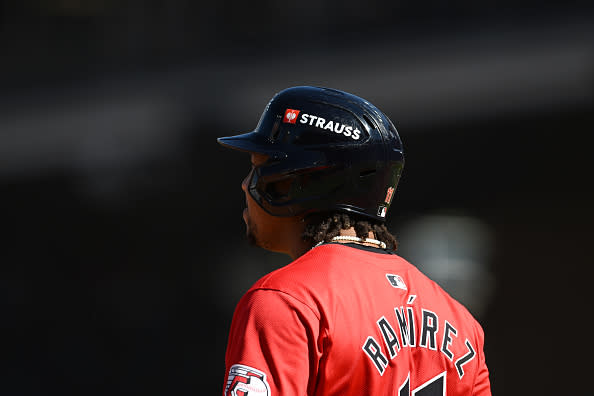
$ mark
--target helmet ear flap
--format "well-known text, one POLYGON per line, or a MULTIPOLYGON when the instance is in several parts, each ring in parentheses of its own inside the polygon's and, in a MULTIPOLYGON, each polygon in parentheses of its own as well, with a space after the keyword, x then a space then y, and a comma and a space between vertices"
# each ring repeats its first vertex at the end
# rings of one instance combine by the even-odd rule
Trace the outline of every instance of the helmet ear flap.
POLYGON ((348 181, 347 176, 344 172, 344 167, 335 166, 333 167, 309 168, 301 170, 297 172, 279 177, 273 174, 265 175, 264 169, 261 169, 255 183, 254 188, 263 199, 267 200, 269 204, 273 206, 287 204, 303 205, 303 209, 310 209, 307 202, 317 202, 320 200, 328 200, 332 197, 334 192, 339 191, 348 181))
POLYGON ((267 197, 274 201, 281 201, 288 200, 291 195, 291 191, 293 187, 295 181, 295 177, 289 177, 284 179, 267 183, 264 188, 264 191, 267 197))

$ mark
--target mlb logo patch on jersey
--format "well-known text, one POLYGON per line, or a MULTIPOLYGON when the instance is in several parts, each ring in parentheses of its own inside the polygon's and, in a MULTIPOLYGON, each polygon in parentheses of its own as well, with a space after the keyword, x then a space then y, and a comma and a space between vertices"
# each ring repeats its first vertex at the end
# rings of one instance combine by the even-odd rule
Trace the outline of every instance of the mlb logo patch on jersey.
POLYGON ((283 121, 285 123, 295 124, 297 120, 297 118, 300 112, 300 110, 288 109, 286 109, 283 121))
POLYGON ((270 388, 266 378, 266 374, 249 366, 239 364, 235 364, 230 368, 225 391, 225 396, 243 396, 247 395, 252 396, 270 396, 270 388))
POLYGON ((390 274, 386 274, 386 276, 389 282, 394 288, 398 288, 403 290, 407 290, 407 287, 403 279, 398 275, 390 274))

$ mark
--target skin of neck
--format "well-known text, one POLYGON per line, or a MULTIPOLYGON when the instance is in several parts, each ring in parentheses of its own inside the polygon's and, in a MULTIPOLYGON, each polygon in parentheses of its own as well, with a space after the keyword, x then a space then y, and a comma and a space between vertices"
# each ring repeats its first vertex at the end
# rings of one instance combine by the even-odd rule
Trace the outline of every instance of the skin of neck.
MULTIPOLYGON (((311 249, 311 246, 302 239, 301 236, 303 229, 296 228, 294 233, 295 237, 289 238, 290 242, 285 252, 294 260, 304 254, 311 249), (299 233, 297 236, 297 232, 299 233)), ((354 227, 349 228, 341 230, 339 235, 344 236, 350 236, 357 237, 354 227)), ((375 247, 378 248, 377 244, 362 242, 357 242, 340 240, 334 242, 341 243, 356 243, 367 246, 375 247)), ((368 234, 367 238, 375 239, 374 233, 370 231, 368 234)))
MULTIPOLYGON (((340 235, 343 236, 350 236, 357 237, 354 227, 353 227, 340 231, 340 235)), ((353 242, 359 244, 367 246, 378 247, 377 244, 369 243, 365 242, 353 242)), ((367 236, 366 238, 372 239, 376 239, 374 233, 370 231, 367 236)), ((337 241, 335 242, 344 243, 354 243, 352 242, 354 241, 337 241)))
POLYGON ((288 247, 284 249, 284 253, 289 255, 293 260, 295 260, 302 255, 308 251, 311 247, 307 242, 303 240, 302 236, 304 229, 305 223, 299 219, 299 222, 291 224, 292 226, 284 230, 288 231, 285 234, 286 238, 284 238, 285 242, 284 245, 288 247))

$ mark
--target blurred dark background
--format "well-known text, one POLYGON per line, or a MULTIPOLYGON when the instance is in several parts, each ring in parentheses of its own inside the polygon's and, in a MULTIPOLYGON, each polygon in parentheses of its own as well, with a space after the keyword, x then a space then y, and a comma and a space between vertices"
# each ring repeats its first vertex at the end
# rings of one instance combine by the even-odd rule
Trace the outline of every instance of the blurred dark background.
POLYGON ((584 348, 569 329, 588 300, 575 285, 577 270, 592 264, 592 180, 587 139, 592 132, 594 87, 594 8, 590 2, 477 1, 238 1, 198 2, 186 0, 24 0, 0 5, 0 203, 5 235, 0 248, 1 395, 95 394, 100 395, 221 394, 223 385, 226 339, 234 305, 251 284, 262 275, 289 262, 289 258, 249 246, 244 239, 242 180, 249 167, 248 157, 219 148, 214 138, 251 130, 274 92, 293 85, 320 85, 341 89, 369 99, 393 119, 405 144, 406 167, 390 213, 389 228, 401 239, 401 254, 427 272, 469 307, 486 330, 486 351, 494 394, 583 394, 584 373, 573 367, 571 382, 551 374, 563 368, 568 353, 584 348))

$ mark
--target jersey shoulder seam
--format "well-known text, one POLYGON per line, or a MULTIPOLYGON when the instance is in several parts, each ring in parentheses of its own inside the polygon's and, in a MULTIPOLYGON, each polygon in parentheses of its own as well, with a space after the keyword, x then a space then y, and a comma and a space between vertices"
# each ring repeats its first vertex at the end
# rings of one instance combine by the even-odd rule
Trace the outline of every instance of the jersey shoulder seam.
POLYGON ((287 292, 286 291, 274 288, 266 287, 258 287, 253 289, 249 292, 252 293, 258 291, 270 291, 277 292, 292 298, 308 308, 314 315, 318 320, 321 320, 321 318, 315 310, 310 307, 307 303, 287 292))

